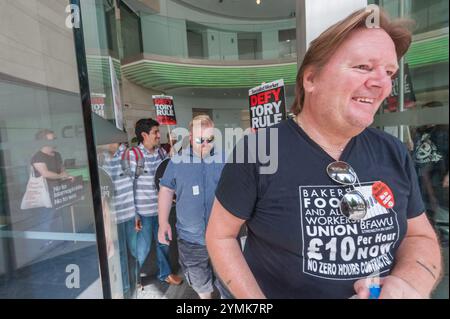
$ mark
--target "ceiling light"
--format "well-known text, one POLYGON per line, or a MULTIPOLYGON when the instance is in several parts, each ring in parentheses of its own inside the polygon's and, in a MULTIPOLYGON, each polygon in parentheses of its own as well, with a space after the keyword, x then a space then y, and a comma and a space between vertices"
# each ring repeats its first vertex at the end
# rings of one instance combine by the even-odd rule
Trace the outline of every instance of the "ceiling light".
POLYGON ((260 5, 261 1, 262 0, 256 0, 256 4, 259 5, 260 5))

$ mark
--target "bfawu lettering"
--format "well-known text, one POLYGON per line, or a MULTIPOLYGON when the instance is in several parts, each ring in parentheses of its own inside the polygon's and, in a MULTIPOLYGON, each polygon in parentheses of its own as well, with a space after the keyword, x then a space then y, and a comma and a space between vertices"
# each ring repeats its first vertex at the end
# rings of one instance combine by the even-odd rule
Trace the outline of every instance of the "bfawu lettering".
POLYGON ((378 220, 364 220, 360 222, 360 225, 362 230, 373 229, 379 229, 383 227, 392 226, 394 225, 394 221, 392 217, 387 217, 389 218, 385 218, 378 220))
POLYGON ((309 275, 327 279, 333 279, 351 280, 366 277, 375 271, 382 273, 388 272, 394 263, 393 252, 399 238, 397 214, 391 209, 383 209, 383 214, 372 214, 366 219, 359 221, 351 221, 341 213, 339 207, 340 197, 347 191, 345 186, 300 186, 299 190, 300 214, 302 229, 304 235, 302 251, 304 255, 303 272, 309 275))

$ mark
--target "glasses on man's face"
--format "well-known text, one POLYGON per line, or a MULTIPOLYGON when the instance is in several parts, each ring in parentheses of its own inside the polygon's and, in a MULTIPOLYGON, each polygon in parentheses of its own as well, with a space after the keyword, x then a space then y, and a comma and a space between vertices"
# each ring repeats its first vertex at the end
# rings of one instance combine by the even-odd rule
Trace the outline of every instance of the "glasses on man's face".
POLYGON ((204 143, 205 141, 208 144, 213 143, 215 138, 214 136, 211 136, 207 138, 199 137, 198 137, 194 139, 196 144, 200 145, 204 143))
MULTIPOLYGON (((362 193, 357 190, 353 190, 346 193, 341 199, 339 208, 341 213, 348 218, 355 221, 363 219, 366 215, 368 210, 368 205, 362 193)), ((360 186, 359 180, 354 170, 348 163, 341 161, 336 161, 328 165, 326 170, 329 177, 334 181, 341 184, 346 185, 353 185, 356 183, 360 186)))

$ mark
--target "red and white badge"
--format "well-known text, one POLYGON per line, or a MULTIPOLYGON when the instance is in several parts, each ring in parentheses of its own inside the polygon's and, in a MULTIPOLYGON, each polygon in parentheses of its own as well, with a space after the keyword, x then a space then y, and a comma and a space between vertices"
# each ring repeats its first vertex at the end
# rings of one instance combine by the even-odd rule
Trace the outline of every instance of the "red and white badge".
POLYGON ((380 181, 373 183, 372 190, 372 194, 375 198, 379 204, 388 209, 393 208, 395 204, 394 196, 393 193, 389 187, 389 186, 384 183, 380 181))

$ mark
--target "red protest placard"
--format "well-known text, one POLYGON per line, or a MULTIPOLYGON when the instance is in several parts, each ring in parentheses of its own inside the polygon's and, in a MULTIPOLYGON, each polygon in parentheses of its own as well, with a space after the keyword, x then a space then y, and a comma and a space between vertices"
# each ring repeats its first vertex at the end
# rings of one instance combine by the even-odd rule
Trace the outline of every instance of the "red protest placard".
MULTIPOLYGON (((399 72, 392 80, 392 90, 390 96, 387 97, 383 104, 383 109, 384 107, 385 112, 399 112, 400 100, 399 93, 400 95, 400 89, 399 72)), ((408 64, 405 64, 404 71, 404 108, 413 108, 416 104, 416 98, 413 87, 411 75, 409 69, 408 64)))
POLYGON ((156 111, 156 119, 160 125, 177 125, 176 119, 174 105, 172 96, 155 95, 152 96, 156 111))
POLYGON ((249 90, 249 105, 251 125, 252 129, 256 129, 269 127, 278 123, 282 120, 286 118, 286 111, 284 81, 281 79, 276 81, 264 84, 249 90))

